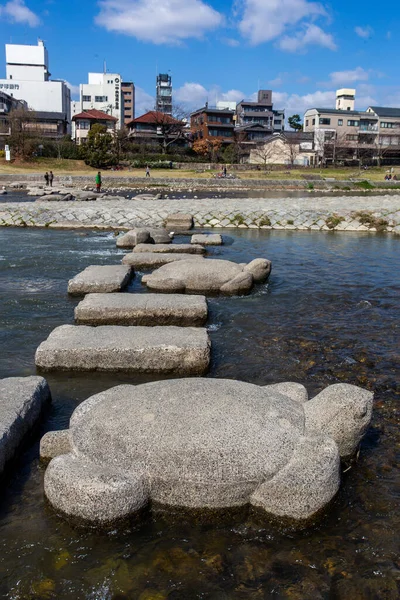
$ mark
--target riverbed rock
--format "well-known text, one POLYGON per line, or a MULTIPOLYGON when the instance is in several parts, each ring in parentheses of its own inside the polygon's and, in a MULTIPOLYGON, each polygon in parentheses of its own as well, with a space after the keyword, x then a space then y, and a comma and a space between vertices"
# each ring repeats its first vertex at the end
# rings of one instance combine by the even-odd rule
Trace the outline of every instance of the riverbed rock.
POLYGON ((148 252, 128 253, 123 257, 122 262, 123 265, 129 265, 137 269, 144 269, 146 270, 157 269, 162 266, 184 260, 199 261, 204 259, 203 255, 182 253, 154 253, 150 251, 148 252))
POLYGON ((68 429, 64 430, 47 432, 40 440, 40 457, 44 459, 50 459, 62 454, 66 454, 71 451, 70 431, 68 429))
POLYGON ((164 326, 170 325, 181 326, 201 326, 206 322, 208 309, 206 300, 204 296, 195 296, 175 294, 168 295, 152 294, 134 294, 123 293, 119 294, 87 294, 75 309, 75 320, 78 324, 95 325, 121 325, 164 326))
POLYGON ((191 230, 194 225, 193 216, 189 214, 181 213, 175 213, 167 216, 165 224, 165 228, 169 231, 184 230, 191 230))
POLYGON ((223 245, 223 240, 221 234, 196 234, 191 236, 191 244, 199 244, 207 246, 210 245, 223 245))
POLYGON ((6 464, 14 455, 17 449, 24 437, 37 422, 46 403, 50 401, 51 397, 48 385, 44 378, 37 376, 32 376, 28 377, 12 377, 0 380, 0 474, 2 473, 6 464))
POLYGON ((83 295, 89 293, 108 293, 119 292, 126 287, 130 280, 132 275, 132 268, 127 265, 90 265, 68 282, 68 293, 71 295, 83 295))
POLYGON ((165 229, 159 228, 137 228, 131 230, 117 238, 116 243, 117 247, 128 248, 133 248, 139 244, 171 244, 172 238, 165 229))
MULTIPOLYGON (((204 254, 205 250, 203 246, 198 244, 154 244, 150 248, 151 252, 160 253, 175 253, 198 254, 204 254)), ((148 244, 137 244, 133 250, 133 252, 137 253, 148 252, 149 248, 148 244)))
POLYGON ((246 265, 238 264, 227 260, 211 259, 206 259, 198 264, 183 260, 173 264, 168 264, 161 267, 151 274, 143 276, 142 281, 150 289, 158 292, 201 293, 216 294, 220 293, 228 295, 242 294, 250 291, 255 282, 260 282, 268 278, 271 268, 271 262, 265 259, 258 259, 246 265))
POLYGON ((206 330, 202 328, 184 327, 100 326, 96 327, 68 325, 63 325, 56 328, 38 348, 35 356, 36 366, 43 371, 98 371, 173 374, 180 376, 205 374, 210 360, 210 343, 206 330))
MULTIPOLYGON (((122 385, 94 395, 77 407, 70 420, 71 452, 52 460, 45 474, 44 492, 52 505, 66 515, 104 524, 128 516, 150 502, 175 507, 218 509, 252 504, 275 516, 301 521, 312 518, 331 501, 340 486, 340 455, 335 441, 323 431, 306 428, 305 405, 267 386, 263 387, 233 380, 189 378, 154 382, 141 385, 122 385)), ((359 407, 352 404, 349 411, 357 411, 359 407)))

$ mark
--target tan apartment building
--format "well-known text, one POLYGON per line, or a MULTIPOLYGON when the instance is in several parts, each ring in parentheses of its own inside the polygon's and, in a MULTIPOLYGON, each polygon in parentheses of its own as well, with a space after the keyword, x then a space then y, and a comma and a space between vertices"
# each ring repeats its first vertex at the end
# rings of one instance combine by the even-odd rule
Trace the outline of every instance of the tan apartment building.
POLYGON ((122 82, 121 85, 122 100, 123 106, 123 115, 124 121, 123 123, 125 126, 135 118, 135 87, 133 82, 122 82))
POLYGON ((304 116, 304 132, 314 133, 314 145, 318 162, 324 164, 357 162, 366 164, 371 163, 382 163, 393 164, 400 161, 400 108, 395 108, 371 106, 365 111, 358 111, 354 109, 356 90, 346 88, 337 91, 336 108, 314 108, 307 110, 304 116))

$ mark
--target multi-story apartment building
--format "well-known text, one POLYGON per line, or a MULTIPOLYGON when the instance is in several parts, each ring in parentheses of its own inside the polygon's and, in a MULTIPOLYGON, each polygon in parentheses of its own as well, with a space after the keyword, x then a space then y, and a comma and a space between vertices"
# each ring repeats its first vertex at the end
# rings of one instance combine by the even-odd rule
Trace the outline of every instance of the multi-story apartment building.
POLYGON ((172 77, 168 74, 158 74, 156 82, 156 105, 155 110, 166 114, 172 115, 172 77))
POLYGON ((337 162, 345 162, 353 160, 367 162, 395 162, 400 161, 400 108, 369 106, 366 111, 358 111, 354 109, 355 89, 342 89, 337 91, 336 108, 314 108, 307 110, 304 116, 304 132, 313 132, 315 149, 320 161, 324 163, 337 162))
MULTIPOLYGON (((124 104, 122 94, 122 80, 120 74, 103 72, 105 73, 88 73, 88 84, 80 84, 79 100, 71 102, 71 112, 73 116, 92 109, 105 113, 116 118, 116 129, 121 129, 124 124, 124 104)), ((72 136, 75 137, 75 131, 73 126, 72 136)))
POLYGON ((229 109, 209 107, 207 102, 206 105, 194 112, 190 116, 190 128, 193 140, 219 138, 225 143, 231 143, 234 137, 235 121, 235 111, 229 109))
POLYGON ((262 126, 271 133, 284 131, 285 110, 273 110, 272 94, 272 90, 258 90, 257 102, 244 100, 239 102, 236 108, 236 115, 237 125, 242 126, 253 124, 257 124, 262 126))
POLYGON ((40 112, 58 113, 63 121, 68 122, 68 133, 71 115, 70 110, 71 101, 70 90, 63 80, 50 80, 49 61, 48 52, 43 41, 39 40, 37 45, 22 45, 6 44, 6 79, 0 79, 0 90, 17 99, 25 101, 30 109, 40 112))
POLYGON ((135 87, 133 82, 122 82, 121 87, 123 107, 124 119, 124 124, 125 126, 131 121, 135 118, 135 87))

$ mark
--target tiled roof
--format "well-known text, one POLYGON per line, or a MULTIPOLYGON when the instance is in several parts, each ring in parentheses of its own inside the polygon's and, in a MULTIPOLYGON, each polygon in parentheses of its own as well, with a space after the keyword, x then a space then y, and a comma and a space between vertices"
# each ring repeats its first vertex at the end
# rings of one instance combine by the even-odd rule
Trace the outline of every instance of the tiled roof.
POLYGON ((90 109, 82 112, 73 116, 72 120, 80 119, 93 120, 119 121, 117 118, 102 111, 95 109, 90 109))
POLYGON ((396 118, 400 118, 400 108, 385 107, 381 107, 371 106, 370 108, 380 117, 396 118))
POLYGON ((177 124, 182 122, 176 119, 171 116, 160 111, 150 111, 134 119, 127 124, 129 125, 135 123, 159 124, 166 123, 177 124))

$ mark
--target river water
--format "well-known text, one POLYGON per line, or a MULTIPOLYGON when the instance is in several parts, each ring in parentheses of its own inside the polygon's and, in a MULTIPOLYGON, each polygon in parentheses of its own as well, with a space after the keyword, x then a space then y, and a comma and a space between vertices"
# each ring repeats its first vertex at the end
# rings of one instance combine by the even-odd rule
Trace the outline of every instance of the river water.
MULTIPOLYGON (((243 262, 262 255, 274 261, 271 279, 244 298, 210 298, 209 330, 212 341, 212 367, 208 376, 231 378, 262 384, 291 380, 303 383, 312 395, 331 383, 348 381, 375 391, 375 408, 372 426, 364 440, 357 464, 344 474, 342 488, 324 518, 305 531, 282 530, 264 520, 247 515, 207 520, 184 516, 148 515, 141 524, 132 523, 104 532, 76 529, 56 516, 43 498, 44 465, 38 461, 38 440, 45 431, 67 427, 71 411, 88 396, 123 382, 139 383, 147 379, 124 375, 48 375, 54 402, 39 427, 0 484, 0 597, 17 600, 39 598, 174 600, 208 599, 215 600, 279 598, 325 600, 397 599, 400 595, 399 520, 400 478, 399 474, 400 316, 400 237, 381 234, 239 230, 226 236, 226 245, 211 251, 213 255, 243 262)), ((56 325, 71 323, 77 301, 66 296, 66 281, 89 264, 118 264, 123 253, 116 249, 113 233, 0 228, 0 377, 35 374, 34 350, 56 325)), ((139 273, 129 290, 144 294, 139 273)))

